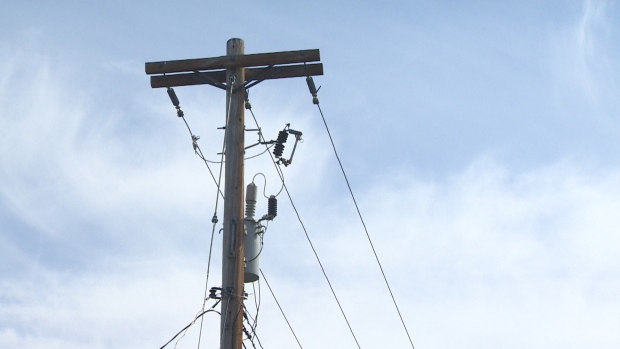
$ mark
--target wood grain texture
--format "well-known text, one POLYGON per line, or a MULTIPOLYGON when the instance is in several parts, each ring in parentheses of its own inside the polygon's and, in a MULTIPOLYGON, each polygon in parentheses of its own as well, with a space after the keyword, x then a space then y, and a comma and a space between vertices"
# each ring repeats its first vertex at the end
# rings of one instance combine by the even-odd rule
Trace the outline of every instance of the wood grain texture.
MULTIPOLYGON (((272 71, 265 72, 265 68, 251 68, 245 69, 245 78, 246 82, 264 78, 265 80, 274 79, 323 75, 323 63, 316 63, 314 64, 303 64, 274 67, 272 71)), ((151 88, 172 87, 194 85, 208 84, 213 80, 220 83, 226 83, 226 70, 220 70, 218 71, 212 71, 193 73, 185 73, 169 75, 161 75, 151 76, 151 88)))
POLYGON ((209 58, 178 60, 173 61, 147 62, 145 66, 146 75, 158 74, 188 72, 208 70, 231 69, 242 67, 253 67, 262 66, 313 62, 320 61, 320 54, 319 49, 311 49, 309 50, 289 51, 269 53, 242 55, 233 55, 209 58))

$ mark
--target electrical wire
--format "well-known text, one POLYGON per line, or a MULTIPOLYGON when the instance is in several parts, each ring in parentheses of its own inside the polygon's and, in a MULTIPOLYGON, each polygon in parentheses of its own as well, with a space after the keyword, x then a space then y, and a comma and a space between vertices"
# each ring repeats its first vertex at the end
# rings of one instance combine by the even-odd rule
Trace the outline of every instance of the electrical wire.
POLYGON ((263 192, 263 196, 268 199, 268 196, 266 194, 266 176, 262 173, 260 172, 255 174, 252 180, 252 184, 253 183, 255 182, 255 178, 260 175, 263 177, 264 181, 263 192))
MULTIPOLYGON (((214 214, 212 220, 213 225, 212 229, 208 260, 207 274, 206 278, 202 309, 204 310, 206 302, 207 297, 208 283, 210 271, 211 260, 214 234, 218 220, 217 217, 217 212, 219 201, 219 195, 216 195, 214 214)), ((226 142, 227 132, 225 132, 224 137, 222 148, 218 182, 216 182, 218 191, 221 195, 221 180, 223 164, 223 160, 225 147, 226 142)), ((230 114, 230 106, 232 98, 232 93, 230 95, 227 108, 226 123, 225 125, 228 125, 230 114)), ((201 318, 199 337, 198 340, 198 349, 200 349, 202 330, 203 326, 203 322, 201 318)), ((232 83, 230 88, 232 92, 232 83)), ((221 198, 224 199, 223 193, 221 198)), ((230 304, 227 302, 227 306, 230 304)))
POLYGON ((293 201, 289 191, 287 187, 283 181, 285 191, 300 223, 313 252, 317 260, 332 293, 338 305, 350 331, 359 349, 362 349, 355 335, 342 306, 339 300, 336 295, 335 291, 318 256, 316 250, 302 221, 298 211, 293 201))
MULTIPOLYGON (((205 284, 205 290, 203 298, 202 312, 199 319, 201 319, 198 343, 198 348, 200 348, 203 323, 202 315, 206 313, 205 309, 207 298, 208 282, 209 278, 213 243, 214 234, 217 221, 217 210, 220 195, 224 200, 224 196, 221 190, 221 176, 223 159, 219 162, 220 166, 220 171, 219 180, 216 180, 214 175, 208 163, 218 163, 216 162, 207 160, 202 152, 197 142, 199 138, 199 136, 194 135, 178 104, 179 103, 174 92, 170 95, 171 88, 169 86, 168 92, 174 104, 178 111, 177 115, 182 118, 190 134, 195 152, 204 162, 217 187, 216 202, 214 211, 214 215, 212 219, 213 226, 209 246, 209 250, 207 272, 205 284)), ((164 347, 177 337, 182 332, 194 324, 198 318, 197 316, 191 324, 187 326, 167 343, 164 347)), ((224 143, 225 145, 226 134, 224 137, 224 143)), ((179 340, 184 337, 185 333, 183 335, 179 340)), ((227 122, 228 120, 228 113, 227 115, 227 122)), ((223 156, 223 150, 222 152, 222 158, 223 156)))
POLYGON ((300 348, 303 349, 303 348, 291 325, 275 295, 264 274, 261 269, 259 269, 262 277, 266 284, 267 284, 268 288, 274 299, 284 318, 292 333, 300 348))
MULTIPOLYGON (((207 310, 203 311, 197 315, 193 321, 182 329, 165 344, 161 347, 160 348, 160 349, 164 348, 180 335, 183 332, 183 336, 187 330, 200 318, 202 319, 203 315, 210 312, 214 312, 221 315, 222 314, 212 308, 207 310)), ((176 343, 175 346, 176 348, 176 343)))
POLYGON ((357 212, 376 260, 391 297, 392 300, 412 348, 415 349, 414 345, 399 308, 380 261, 369 233, 354 195, 346 173, 339 157, 330 131, 323 113, 317 100, 316 104, 322 118, 324 124, 337 160, 339 164, 357 212))
MULTIPOLYGON (((228 126, 229 125, 232 97, 234 93, 233 87, 235 86, 236 80, 236 76, 232 75, 229 85, 229 89, 227 93, 229 97, 227 108, 226 123, 226 130, 225 134, 227 135, 230 129, 228 126)), ((228 298, 226 305, 226 311, 224 317, 224 325, 227 322, 228 310, 235 294, 232 293, 227 290, 226 293, 222 292, 222 297, 226 294, 228 298)), ((240 301, 240 305, 236 314, 232 321, 235 323, 242 309, 243 301, 240 301)), ((221 161, 224 162, 224 158, 226 141, 226 135, 222 147, 222 156, 221 161)), ((221 182, 221 178, 223 166, 220 166, 220 170, 219 177, 221 182)), ((220 337, 223 337, 224 326, 221 327, 220 337)), ((239 296, 236 296, 243 299, 243 295, 239 296)), ((218 196, 216 200, 220 198, 218 196)), ((240 300, 234 300, 238 302, 240 300)), ((217 200, 216 203, 217 206, 217 200)))
MULTIPOLYGON (((213 226, 211 235, 209 251, 208 259, 207 274, 205 284, 205 292, 203 298, 203 303, 202 310, 204 311, 205 306, 207 297, 208 281, 209 280, 211 260, 214 234, 217 222, 216 219, 212 219, 216 221, 214 223, 213 221, 213 226)), ((199 335, 198 344, 198 349, 200 349, 202 331, 203 327, 203 320, 201 319, 199 335)), ((217 204, 216 207, 215 212, 217 212, 217 204)), ((218 186, 218 191, 219 189, 219 184, 218 186)), ((216 217, 214 213, 214 218, 216 217)))
POLYGON ((247 306, 246 308, 244 304, 244 318, 248 325, 251 329, 251 331, 249 331, 244 327, 244 331, 246 335, 250 341, 253 347, 256 348, 255 344, 253 343, 255 338, 258 342, 260 347, 262 348, 262 344, 261 344, 257 334, 256 333, 256 325, 257 319, 252 317, 247 310, 247 306), (251 319, 255 323, 249 323, 251 319))
POLYGON ((255 286, 254 284, 256 283, 252 283, 252 287, 253 287, 256 310, 256 314, 254 322, 254 328, 258 327, 257 326, 258 317, 261 303, 262 294, 260 286, 260 278, 257 283, 258 285, 258 292, 257 294, 255 286), (258 298, 256 295, 258 294, 258 298))
MULTIPOLYGON (((232 304, 231 300, 235 297, 243 299, 243 296, 238 296, 233 293, 228 292, 224 293, 224 291, 222 291, 222 300, 224 296, 224 294, 226 294, 229 299, 226 303, 226 309, 223 322, 225 325, 227 318, 228 312, 231 302, 232 304)), ((244 306, 243 302, 240 302, 241 306, 239 307, 237 312, 234 317, 232 322, 235 323, 244 306)), ((220 338, 222 338, 223 334, 223 332, 220 333, 220 338)), ((224 331, 223 327, 221 330, 224 331)))
MULTIPOLYGON (((317 252, 310 238, 306 228, 293 201, 289 191, 285 183, 283 174, 280 168, 277 164, 271 153, 269 154, 280 177, 282 182, 283 188, 286 192, 293 209, 294 210, 312 250, 318 262, 322 272, 325 278, 337 304, 340 310, 352 336, 358 348, 361 349, 361 347, 354 332, 341 304, 329 279, 323 266, 321 262, 317 252)), ((260 127, 256 118, 250 106, 249 109, 258 129, 260 127)))
POLYGON ((205 163, 209 172, 215 183, 222 198, 224 197, 222 192, 219 190, 218 181, 216 180, 214 175, 210 168, 208 162, 213 162, 208 160, 204 157, 204 156, 199 146, 196 141, 198 140, 198 137, 193 134, 189 125, 184 116, 181 116, 181 117, 185 124, 192 138, 192 142, 195 150, 195 152, 205 163))
POLYGON ((255 158, 264 154, 268 151, 269 151, 270 148, 274 146, 274 144, 271 144, 262 152, 258 154, 248 157, 244 158, 244 160, 247 160, 255 158))

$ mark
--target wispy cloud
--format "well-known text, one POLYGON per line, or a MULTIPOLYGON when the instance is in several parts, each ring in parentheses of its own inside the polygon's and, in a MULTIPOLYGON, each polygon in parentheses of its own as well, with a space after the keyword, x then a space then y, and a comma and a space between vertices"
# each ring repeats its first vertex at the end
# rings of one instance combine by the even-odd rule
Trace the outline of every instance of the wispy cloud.
MULTIPOLYGON (((105 86, 86 80, 74 66, 61 65, 58 54, 39 48, 35 34, 28 45, 5 41, 0 52, 0 188, 0 346, 37 348, 158 347, 189 322, 202 304, 208 240, 215 189, 204 166, 193 154, 186 129, 176 118, 164 92, 147 94, 146 77, 136 73, 137 61, 129 59, 110 64, 122 86, 99 76, 105 86), (110 103, 120 95, 121 104, 110 103)), ((522 346, 616 348, 620 343, 617 330, 620 326, 620 233, 620 170, 612 166, 596 167, 566 158, 525 169, 492 156, 479 155, 464 168, 430 179, 411 172, 411 160, 397 153, 401 171, 385 173, 382 144, 374 153, 365 153, 374 173, 349 173, 370 233, 417 347, 491 347, 522 346)), ((255 109, 273 135, 295 114, 295 128, 304 131, 305 142, 297 151, 294 164, 285 170, 289 187, 306 226, 363 347, 407 347, 407 342, 344 186, 320 125, 272 90, 272 95, 251 92, 255 109)), ((278 216, 266 232, 262 267, 304 346, 355 347, 287 200, 282 194, 278 216)), ((596 64, 606 58, 606 6, 587 2, 582 15, 557 35, 556 82, 563 109, 576 97, 580 111, 610 111, 615 107, 603 86, 615 86, 606 74, 614 69, 596 64)), ((296 345, 263 283, 259 334, 265 347, 286 348, 296 345)), ((220 133, 202 131, 222 125, 198 112, 207 95, 179 90, 190 123, 205 143, 220 147, 220 133)), ((248 162, 246 181, 259 170, 268 174, 268 195, 279 190, 271 163, 248 162)), ((217 232, 209 286, 219 285, 219 236, 217 232)), ((217 345, 218 318, 209 318, 203 343, 217 345)), ((180 347, 195 347, 197 328, 192 328, 180 347)), ((355 116, 343 115, 340 124, 357 123, 355 116)), ((448 138, 446 148, 457 149, 461 145, 448 138)), ((398 115, 398 110, 385 110, 386 114, 398 115)), ((572 112, 583 119, 591 114, 572 112)))
POLYGON ((555 85, 557 102, 556 107, 563 113, 574 117, 580 115, 616 132, 620 131, 619 121, 613 116, 619 112, 615 97, 620 89, 617 83, 619 72, 612 63, 617 56, 617 52, 614 37, 612 14, 615 4, 604 1, 584 1, 580 16, 565 27, 559 29, 552 37, 555 48, 551 62, 555 75, 555 85))
MULTIPOLYGON (((585 169, 572 163, 562 163, 519 173, 489 158, 481 158, 466 170, 444 181, 434 182, 403 175, 399 184, 382 183, 357 193, 378 252, 417 346, 449 347, 457 344, 473 346, 485 343, 531 345, 582 345, 593 340, 603 346, 619 342, 615 329, 620 323, 617 294, 620 290, 619 246, 620 172, 585 169)), ((68 348, 86 345, 139 347, 141 338, 156 346, 191 320, 204 290, 204 265, 197 252, 190 252, 184 257, 170 255, 146 258, 144 254, 119 256, 107 260, 107 267, 76 274, 43 265, 31 278, 11 277, 2 281, 3 343, 17 346, 44 347, 51 338, 68 348)), ((407 344, 362 231, 355 220, 348 197, 340 197, 329 206, 320 195, 302 213, 322 259, 357 334, 365 345, 379 345, 387 339, 370 335, 380 326, 394 347, 407 344)), ((294 217, 282 214, 269 229, 262 264, 280 301, 304 343, 350 345, 351 340, 294 217)), ((275 347, 288 347, 293 343, 273 341, 277 338, 289 338, 277 324, 285 327, 263 283, 261 335, 275 347)), ((196 328, 184 339, 185 347, 194 345, 196 328)), ((204 332, 213 342, 213 325, 204 332)), ((124 240, 136 249, 141 241, 124 240)), ((154 229, 152 234, 161 235, 166 231, 154 229)), ((216 266, 211 280, 219 278, 216 266)), ((121 222, 118 229, 129 228, 121 222)))

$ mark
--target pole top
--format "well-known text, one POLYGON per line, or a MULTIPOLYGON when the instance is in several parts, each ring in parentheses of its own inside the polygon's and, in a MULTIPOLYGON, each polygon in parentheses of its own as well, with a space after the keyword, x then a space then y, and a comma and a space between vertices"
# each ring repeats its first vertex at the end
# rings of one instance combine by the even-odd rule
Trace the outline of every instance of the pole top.
POLYGON ((244 54, 244 42, 242 39, 238 38, 232 38, 227 41, 227 55, 235 55, 244 54))

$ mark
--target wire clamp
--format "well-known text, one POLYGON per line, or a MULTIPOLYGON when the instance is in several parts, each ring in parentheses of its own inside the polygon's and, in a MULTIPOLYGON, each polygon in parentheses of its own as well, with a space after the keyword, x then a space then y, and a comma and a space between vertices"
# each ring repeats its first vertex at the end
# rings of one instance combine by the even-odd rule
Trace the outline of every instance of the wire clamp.
POLYGON ((198 147, 199 149, 197 142, 200 138, 200 136, 194 135, 192 135, 192 141, 193 147, 196 153, 198 153, 198 147))

